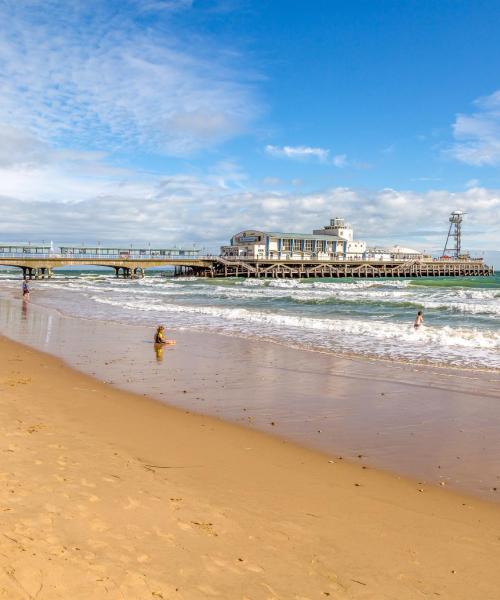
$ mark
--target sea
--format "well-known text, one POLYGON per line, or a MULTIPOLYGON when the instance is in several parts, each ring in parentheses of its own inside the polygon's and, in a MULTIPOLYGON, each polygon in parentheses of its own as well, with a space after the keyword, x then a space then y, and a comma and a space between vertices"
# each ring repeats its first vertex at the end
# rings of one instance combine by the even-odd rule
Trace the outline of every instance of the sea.
MULTIPOLYGON (((163 323, 167 328, 217 332, 227 335, 268 340, 307 350, 344 355, 358 355, 387 360, 430 364, 436 366, 493 370, 500 370, 500 273, 490 277, 395 279, 351 279, 265 280, 234 278, 223 279, 177 278, 169 277, 167 272, 151 271, 145 278, 132 280, 118 279, 109 271, 60 270, 49 280, 31 281, 33 302, 72 316, 156 327, 163 323), (418 310, 424 311, 424 326, 416 331, 413 325, 418 310)), ((16 289, 21 286, 19 271, 0 270, 1 287, 16 289)))

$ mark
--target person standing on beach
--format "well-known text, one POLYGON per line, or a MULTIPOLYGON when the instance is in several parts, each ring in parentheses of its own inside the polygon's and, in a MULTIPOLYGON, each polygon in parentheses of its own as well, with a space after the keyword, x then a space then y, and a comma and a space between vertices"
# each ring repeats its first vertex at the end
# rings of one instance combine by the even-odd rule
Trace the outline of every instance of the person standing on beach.
POLYGON ((25 281, 23 281, 23 288, 22 286, 23 292, 23 300, 29 300, 30 292, 30 290, 27 282, 25 281))
POLYGON ((422 311, 418 311, 417 315, 415 320, 414 327, 415 330, 419 329, 422 325, 424 320, 423 312, 422 311))

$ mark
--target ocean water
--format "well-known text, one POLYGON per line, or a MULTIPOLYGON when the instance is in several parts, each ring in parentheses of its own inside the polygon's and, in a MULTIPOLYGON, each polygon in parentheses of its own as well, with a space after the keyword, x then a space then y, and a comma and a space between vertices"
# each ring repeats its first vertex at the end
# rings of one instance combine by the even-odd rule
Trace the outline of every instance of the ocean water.
MULTIPOLYGON (((32 301, 73 316, 154 326, 162 322, 166 327, 213 331, 248 338, 259 338, 307 349, 338 354, 354 354, 393 360, 448 366, 489 369, 500 369, 500 274, 487 278, 340 280, 273 280, 170 278, 156 272, 138 280, 117 279, 106 271, 58 271, 51 281, 32 281, 32 301), (420 330, 414 331, 413 322, 418 310, 424 310, 425 324, 420 330)), ((0 289, 20 290, 19 272, 0 271, 0 289)))

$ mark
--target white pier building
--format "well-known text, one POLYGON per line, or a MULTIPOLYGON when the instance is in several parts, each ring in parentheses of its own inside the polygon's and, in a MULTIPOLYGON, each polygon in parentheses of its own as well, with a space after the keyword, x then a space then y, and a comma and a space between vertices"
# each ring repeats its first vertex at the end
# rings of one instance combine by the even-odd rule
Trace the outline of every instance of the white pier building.
POLYGON ((335 218, 330 220, 330 224, 319 230, 314 230, 312 234, 297 233, 268 232, 256 230, 246 230, 235 234, 232 238, 229 246, 221 247, 221 256, 226 257, 230 256, 235 257, 254 259, 293 260, 317 259, 322 260, 349 259, 362 259, 366 249, 366 243, 362 241, 355 241, 353 237, 353 230, 351 225, 345 223, 343 218, 335 218))
POLYGON ((312 234, 298 233, 269 232, 251 229, 238 232, 231 238, 230 245, 221 247, 221 257, 245 258, 251 260, 373 260, 381 261, 400 260, 410 260, 422 258, 423 254, 419 251, 395 245, 390 248, 367 247, 366 242, 354 239, 353 227, 346 223, 343 218, 336 217, 331 219, 329 224, 320 229, 315 229, 312 234))

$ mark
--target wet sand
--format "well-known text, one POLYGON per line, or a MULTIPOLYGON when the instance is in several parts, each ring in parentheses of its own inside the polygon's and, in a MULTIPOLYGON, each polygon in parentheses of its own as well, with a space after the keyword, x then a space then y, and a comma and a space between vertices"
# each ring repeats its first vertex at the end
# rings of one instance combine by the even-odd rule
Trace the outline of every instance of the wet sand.
MULTIPOLYGON (((497 505, 339 460, 221 420, 174 409, 144 397, 127 393, 68 368, 57 359, 0 337, 0 436, 1 476, 0 597, 18 600, 178 598, 188 600, 214 598, 255 600, 332 598, 341 599, 415 599, 425 597, 492 600, 498 598, 500 547, 500 512, 497 505)), ((198 351, 208 351, 209 338, 200 337, 198 351)))
POLYGON ((500 375, 496 373, 429 368, 395 363, 342 358, 331 355, 290 349, 280 345, 212 334, 179 331, 170 333, 178 339, 177 345, 157 357, 151 343, 152 331, 146 328, 92 320, 86 321, 65 317, 54 311, 13 300, 0 299, 0 330, 13 338, 60 357, 73 367, 127 390, 149 395, 168 404, 242 424, 326 453, 333 457, 341 456, 359 463, 411 477, 422 483, 442 484, 496 501, 500 500, 500 375))

